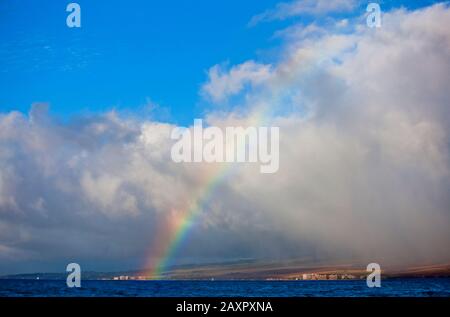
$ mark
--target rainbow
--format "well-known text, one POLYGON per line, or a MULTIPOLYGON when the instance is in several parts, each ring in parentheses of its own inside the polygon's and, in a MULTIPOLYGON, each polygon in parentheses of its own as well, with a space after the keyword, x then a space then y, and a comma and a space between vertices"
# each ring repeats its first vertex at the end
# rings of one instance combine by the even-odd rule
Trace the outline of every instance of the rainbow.
MULTIPOLYGON (((146 266, 151 268, 149 276, 155 279, 161 278, 163 272, 167 269, 177 250, 186 239, 195 222, 196 217, 200 214, 204 207, 210 200, 214 192, 217 187, 231 171, 234 164, 226 163, 221 163, 222 165, 212 173, 208 174, 203 186, 196 196, 192 203, 186 204, 187 206, 181 214, 181 217, 177 217, 172 225, 173 229, 169 230, 170 236, 163 241, 157 238, 155 241, 159 248, 153 248, 154 252, 149 256, 149 261, 146 266), (155 258, 160 258, 156 264, 152 262, 155 258)), ((278 74, 278 82, 272 82, 272 88, 265 97, 266 102, 255 107, 248 117, 248 121, 249 125, 258 126, 263 126, 273 120, 276 109, 282 109, 283 97, 282 88, 287 84, 291 84, 295 82, 295 78, 287 74, 278 74)), ((320 66, 324 61, 328 61, 332 56, 327 52, 320 51, 317 55, 315 62, 309 64, 320 66)), ((160 235, 164 236, 166 235, 163 231, 160 235)))
POLYGON ((202 207, 208 203, 212 197, 215 190, 219 184, 223 181, 230 170, 229 164, 219 168, 219 169, 216 173, 212 175, 210 179, 204 186, 203 192, 192 203, 186 210, 187 211, 181 213, 181 218, 177 224, 176 222, 176 228, 172 238, 170 238, 170 242, 166 249, 162 254, 162 258, 153 269, 150 275, 153 279, 159 279, 166 268, 170 266, 170 261, 174 256, 182 244, 182 242, 186 240, 188 234, 192 228, 196 218, 202 211, 202 207))
MULTIPOLYGON (((175 212, 175 216, 169 222, 167 226, 163 226, 156 238, 150 254, 148 263, 145 264, 149 269, 146 275, 153 279, 160 279, 164 277, 164 272, 170 267, 171 261, 184 241, 186 241, 198 215, 204 210, 203 206, 207 205, 213 195, 215 190, 232 171, 235 164, 231 163, 220 163, 212 172, 207 174, 204 182, 196 196, 182 211, 175 212)), ((248 122, 253 125, 258 126, 262 126, 267 118, 267 106, 261 107, 250 116, 248 122)))

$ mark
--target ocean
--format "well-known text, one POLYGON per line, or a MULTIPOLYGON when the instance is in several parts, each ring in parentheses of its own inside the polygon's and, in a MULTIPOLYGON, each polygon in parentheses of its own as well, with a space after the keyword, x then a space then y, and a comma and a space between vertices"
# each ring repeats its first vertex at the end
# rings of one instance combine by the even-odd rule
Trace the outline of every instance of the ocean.
POLYGON ((0 279, 0 297, 370 297, 374 296, 403 297, 450 297, 450 278, 399 278, 383 280, 380 288, 368 288, 364 280, 320 281, 111 281, 87 280, 82 282, 81 288, 67 288, 65 280, 18 280, 0 279))

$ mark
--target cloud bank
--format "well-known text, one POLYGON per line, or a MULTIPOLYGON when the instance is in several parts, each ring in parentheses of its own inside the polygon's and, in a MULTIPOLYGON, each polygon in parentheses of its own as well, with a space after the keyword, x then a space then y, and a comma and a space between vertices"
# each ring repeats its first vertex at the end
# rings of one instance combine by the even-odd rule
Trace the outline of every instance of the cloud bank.
MULTIPOLYGON (((450 118, 448 85, 450 78, 450 9, 445 5, 434 6, 416 11, 398 10, 384 14, 382 28, 373 30, 355 21, 346 29, 332 28, 309 34, 295 32, 286 37, 284 49, 277 61, 270 64, 248 61, 225 70, 214 65, 202 92, 215 103, 240 95, 242 101, 227 111, 210 109, 206 119, 211 124, 221 126, 245 124, 256 108, 270 108, 271 125, 280 126, 280 171, 275 174, 260 174, 256 164, 237 165, 230 176, 217 187, 212 199, 204 205, 189 238, 177 255, 176 262, 195 262, 244 258, 271 259, 302 257, 318 260, 369 261, 387 265, 429 263, 450 260, 450 118)), ((50 116, 45 105, 33 105, 29 115, 12 112, 0 114, 0 272, 61 269, 71 260, 95 269, 115 269, 143 265, 170 227, 170 219, 176 218, 197 195, 216 166, 208 164, 176 164, 170 160, 170 135, 173 125, 149 120, 126 118, 113 112, 61 122, 50 116)), ((291 4, 308 5, 307 0, 291 4)))

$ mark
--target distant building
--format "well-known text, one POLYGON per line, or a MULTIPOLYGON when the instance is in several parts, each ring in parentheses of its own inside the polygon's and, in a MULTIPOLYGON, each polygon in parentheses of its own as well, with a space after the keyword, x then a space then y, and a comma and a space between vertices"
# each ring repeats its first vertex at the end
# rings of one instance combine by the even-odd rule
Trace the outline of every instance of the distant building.
POLYGON ((350 279, 354 279, 358 278, 354 275, 348 274, 343 274, 341 277, 341 278, 346 280, 350 279))

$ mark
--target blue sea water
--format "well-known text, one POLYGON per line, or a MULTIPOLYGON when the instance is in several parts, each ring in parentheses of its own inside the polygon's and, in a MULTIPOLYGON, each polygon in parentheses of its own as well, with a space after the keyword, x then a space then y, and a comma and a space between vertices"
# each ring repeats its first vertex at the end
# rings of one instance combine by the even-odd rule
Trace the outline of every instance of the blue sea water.
POLYGON ((398 297, 450 297, 450 278, 414 278, 412 279, 396 279, 382 280, 381 288, 367 288, 365 280, 325 281, 82 281, 81 288, 68 288, 64 280, 0 280, 0 297, 229 297, 347 297, 393 296, 398 297))

